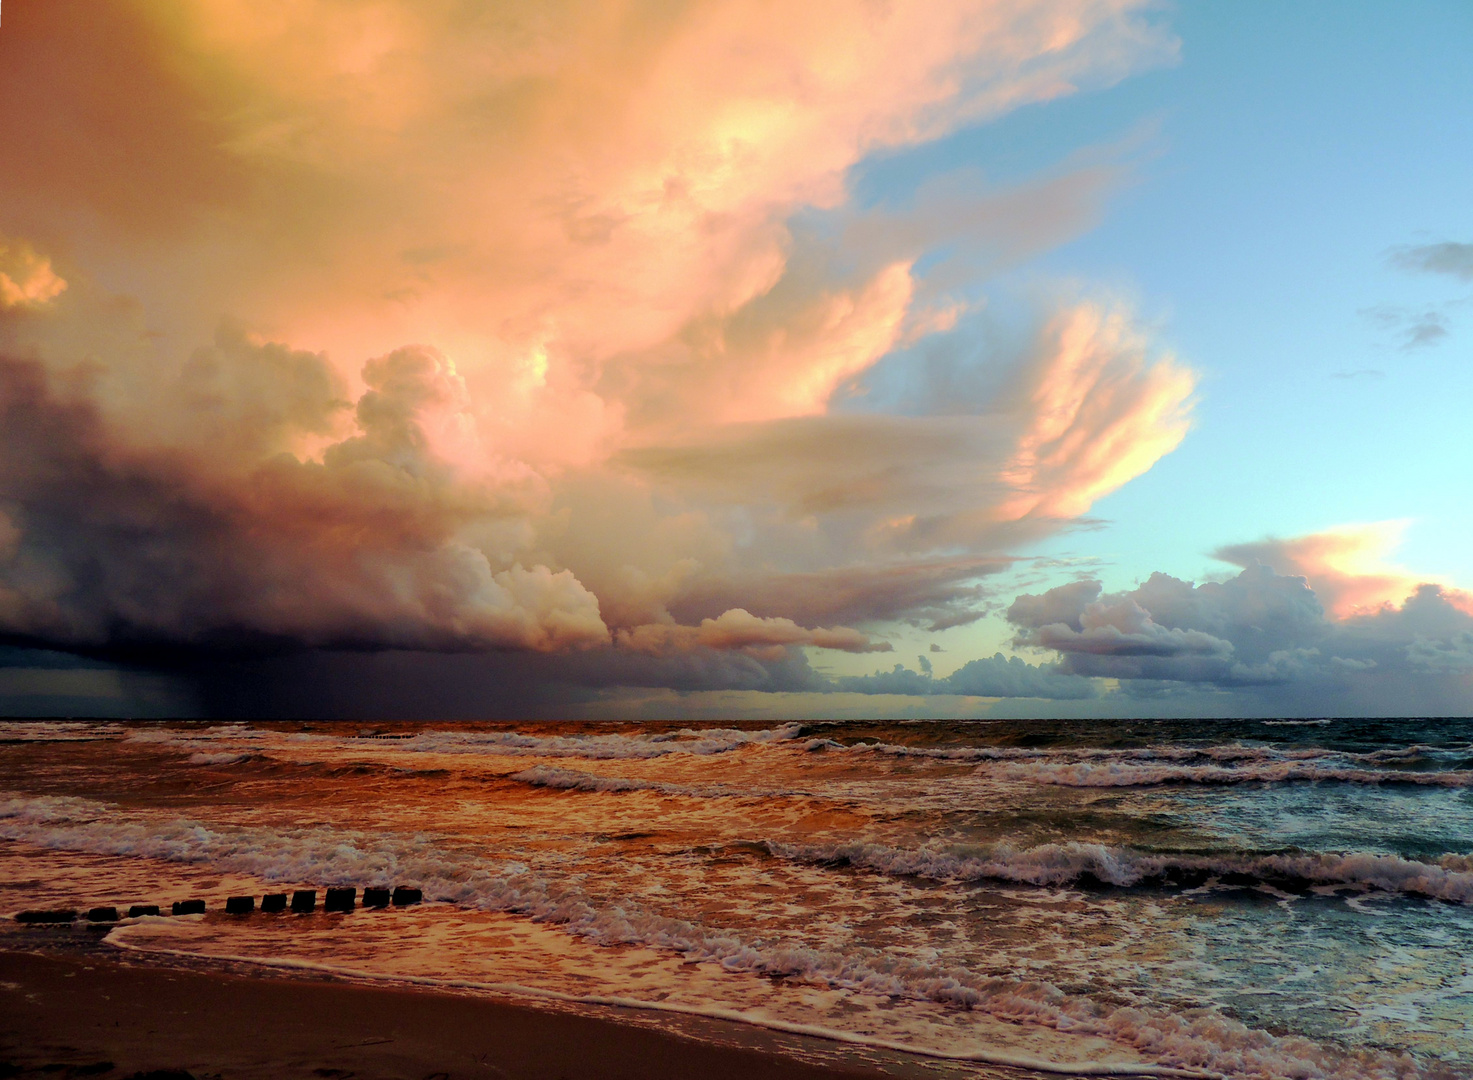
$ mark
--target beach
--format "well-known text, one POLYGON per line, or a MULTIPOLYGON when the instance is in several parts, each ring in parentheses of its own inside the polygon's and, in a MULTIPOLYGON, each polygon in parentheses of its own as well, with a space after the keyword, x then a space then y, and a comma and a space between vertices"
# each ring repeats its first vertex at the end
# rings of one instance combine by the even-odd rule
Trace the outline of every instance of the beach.
POLYGON ((867 1080, 901 1073, 807 1064, 779 1052, 717 1043, 600 1018, 481 998, 331 981, 151 967, 88 950, 74 955, 0 951, 0 1060, 5 1076, 125 1077, 157 1070, 180 1070, 199 1078, 366 1077, 400 1080, 487 1078, 494 1080, 654 1080, 695 1077, 711 1080, 768 1077, 778 1080, 867 1080))

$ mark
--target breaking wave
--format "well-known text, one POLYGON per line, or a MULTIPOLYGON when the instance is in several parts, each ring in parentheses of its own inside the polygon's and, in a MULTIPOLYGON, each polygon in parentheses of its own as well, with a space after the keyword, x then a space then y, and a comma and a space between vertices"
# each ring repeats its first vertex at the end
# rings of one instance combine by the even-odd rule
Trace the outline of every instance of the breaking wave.
MULTIPOLYGON (((683 730, 647 734, 529 735, 513 731, 427 731, 379 745, 369 739, 312 733, 287 733, 279 735, 273 749, 300 745, 347 749, 371 746, 381 750, 388 745, 394 752, 464 755, 643 760, 680 754, 704 756, 721 754, 752 745, 781 742, 799 737, 801 725, 794 723, 753 731, 734 729, 683 730)), ((165 744, 202 752, 238 748, 238 741, 248 739, 250 750, 261 750, 266 733, 231 726, 203 730, 141 729, 130 732, 131 741, 165 744)))
POLYGON ((858 754, 873 753, 891 756, 962 762, 1115 762, 1228 763, 1251 762, 1275 763, 1329 760, 1360 764, 1429 761, 1452 755, 1465 755, 1473 751, 1473 745, 1440 748, 1424 744, 1359 753, 1322 748, 1281 748, 1237 743, 1205 746, 1153 746, 1122 748, 1071 747, 1047 748, 992 746, 935 747, 875 742, 841 743, 829 738, 808 739, 802 747, 809 752, 833 751, 858 754))
POLYGON ((0 720, 0 742, 81 742, 122 738, 126 730, 121 724, 113 722, 46 720, 32 721, 0 720))
POLYGON ((195 765, 216 766, 233 764, 248 760, 254 760, 259 759, 260 755, 244 752, 224 751, 226 752, 198 752, 191 754, 187 760, 189 764, 195 765))
POLYGON ((596 775, 554 766, 539 765, 510 775, 505 778, 538 787, 589 792, 617 792, 649 791, 672 796, 698 798, 768 798, 808 794, 803 792, 742 790, 716 785, 684 785, 637 778, 596 775))
POLYGON ((1181 783, 1224 785, 1260 782, 1329 781, 1363 784, 1405 784, 1452 788, 1473 788, 1473 771, 1416 771, 1405 769, 1369 769, 1330 762, 1285 761, 1247 765, 1160 765, 1117 762, 1033 763, 1006 763, 993 770, 993 775, 1048 785, 1087 788, 1131 787, 1181 783))
MULTIPOLYGON (((776 976, 889 997, 979 1010, 1005 1020, 1041 1025, 1064 1033, 1097 1036, 1140 1050, 1165 1067, 1208 1076, 1316 1078, 1320 1080, 1402 1080, 1429 1075, 1413 1057, 1374 1050, 1347 1051, 1296 1037, 1276 1036, 1206 1010, 1189 1013, 1112 1005, 1065 992, 1048 983, 982 976, 963 968, 944 968, 874 949, 828 949, 744 940, 739 934, 643 911, 631 903, 598 905, 576 888, 535 876, 523 865, 445 849, 432 835, 356 832, 323 827, 278 831, 251 828, 219 829, 192 820, 131 820, 106 804, 73 798, 10 798, 0 802, 0 836, 56 849, 202 863, 268 880, 336 884, 418 883, 430 898, 474 908, 521 914, 601 945, 632 944, 672 950, 692 961, 715 963, 730 971, 776 976)), ((881 849, 860 845, 844 858, 880 858, 881 849)))
POLYGON ((1057 887, 1092 882, 1123 887, 1153 884, 1198 886, 1213 881, 1234 885, 1265 885, 1294 888, 1341 888, 1399 894, 1473 906, 1473 855, 1444 854, 1436 863, 1366 852, 1248 854, 1228 856, 1153 853, 1113 846, 1076 842, 1020 848, 1003 844, 967 849, 907 849, 867 842, 809 845, 764 841, 759 845, 778 858, 815 865, 856 866, 891 874, 945 881, 989 880, 1057 887))

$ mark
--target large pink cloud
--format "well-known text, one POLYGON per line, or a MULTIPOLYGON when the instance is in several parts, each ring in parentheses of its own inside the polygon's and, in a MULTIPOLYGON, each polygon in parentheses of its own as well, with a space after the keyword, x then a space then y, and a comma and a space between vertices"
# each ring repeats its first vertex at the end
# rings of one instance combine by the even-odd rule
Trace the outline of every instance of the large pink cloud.
POLYGON ((1397 546, 1407 522, 1394 521, 1346 526, 1298 537, 1268 539, 1223 547, 1214 553, 1218 559, 1244 567, 1260 562, 1282 573, 1304 577, 1334 616, 1342 619, 1374 614, 1389 608, 1399 608, 1425 584, 1436 585, 1448 602, 1473 615, 1473 596, 1448 584, 1415 573, 1388 561, 1388 555, 1397 546))
POLYGON ((979 580, 1008 548, 1061 527, 1174 448, 1188 429, 1194 375, 1139 330, 1124 305, 1080 295, 1045 302, 1026 347, 998 360, 1000 391, 956 408, 900 414, 842 408, 887 354, 955 326, 966 308, 916 269, 921 255, 944 239, 1016 261, 1086 226, 1115 176, 1094 164, 1005 191, 970 182, 931 190, 921 210, 855 208, 845 178, 859 160, 1171 59, 1175 47, 1136 0, 948 0, 920 5, 828 0, 785 9, 750 1, 464 5, 446 0, 292 0, 266 7, 241 0, 15 0, 0 39, 0 142, 19 149, 0 175, 0 340, 7 414, 0 479, 0 631, 55 642, 285 640, 311 645, 554 651, 617 642, 651 651, 879 648, 885 620, 965 623, 979 580), (799 211, 826 211, 843 222, 829 237, 794 227, 799 211))

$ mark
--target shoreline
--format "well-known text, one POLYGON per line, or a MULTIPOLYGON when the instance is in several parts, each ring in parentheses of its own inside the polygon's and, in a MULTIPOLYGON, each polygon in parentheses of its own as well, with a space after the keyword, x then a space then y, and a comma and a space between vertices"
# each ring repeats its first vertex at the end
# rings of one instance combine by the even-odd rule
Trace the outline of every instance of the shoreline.
POLYGON ((754 1030, 768 1036, 797 1036, 810 1045, 838 1044, 843 1049, 873 1055, 898 1055, 897 1060, 932 1065, 951 1064, 966 1067, 1001 1067, 1009 1077, 1165 1077, 1180 1080, 1213 1080, 1215 1073, 1142 1062, 1113 1061, 1051 1062, 998 1051, 951 1051, 913 1047, 891 1040, 828 1028, 754 1016, 714 1006, 702 1007, 603 995, 578 995, 512 983, 488 983, 469 980, 419 976, 382 977, 366 971, 312 961, 219 954, 208 956, 183 950, 141 947, 109 936, 99 943, 157 961, 167 957, 185 961, 231 965, 235 970, 276 971, 289 978, 293 975, 346 980, 349 984, 420 989, 451 996, 463 991, 484 994, 532 1008, 593 1007, 602 1020, 622 1016, 624 1024, 644 1026, 647 1020, 710 1022, 736 1029, 754 1030))
MULTIPOLYGON (((0 1073, 10 1076, 120 1078, 158 1070, 181 1070, 201 1080, 250 1080, 294 1076, 342 1080, 352 1076, 400 1080, 625 1080, 700 1077, 704 1080, 735 1080, 759 1076, 782 1080, 864 1080, 923 1075, 919 1069, 863 1063, 817 1064, 792 1055, 796 1036, 766 1038, 767 1047, 723 1038, 719 1023, 695 1034, 501 999, 446 993, 414 987, 381 987, 340 980, 153 965, 91 949, 64 952, 26 951, 12 939, 0 953, 0 1073)), ((993 1075, 1019 1078, 1027 1074, 1010 1069, 993 1075)))

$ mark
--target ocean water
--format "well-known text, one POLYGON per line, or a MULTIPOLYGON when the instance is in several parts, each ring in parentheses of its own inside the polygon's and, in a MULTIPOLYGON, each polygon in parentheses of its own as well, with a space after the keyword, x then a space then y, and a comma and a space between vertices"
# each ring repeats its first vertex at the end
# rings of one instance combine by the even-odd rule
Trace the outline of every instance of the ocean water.
POLYGON ((211 958, 617 1010, 648 1024, 706 1015, 915 1059, 942 1076, 992 1075, 1009 1063, 1054 1073, 1323 1078, 1473 1077, 1473 722, 1407 719, 1378 721, 675 724, 0 724, 0 909, 210 900, 206 916, 128 919, 107 933, 106 945, 181 963, 211 958), (225 895, 341 885, 422 887, 421 907, 312 916, 224 916, 225 895))

